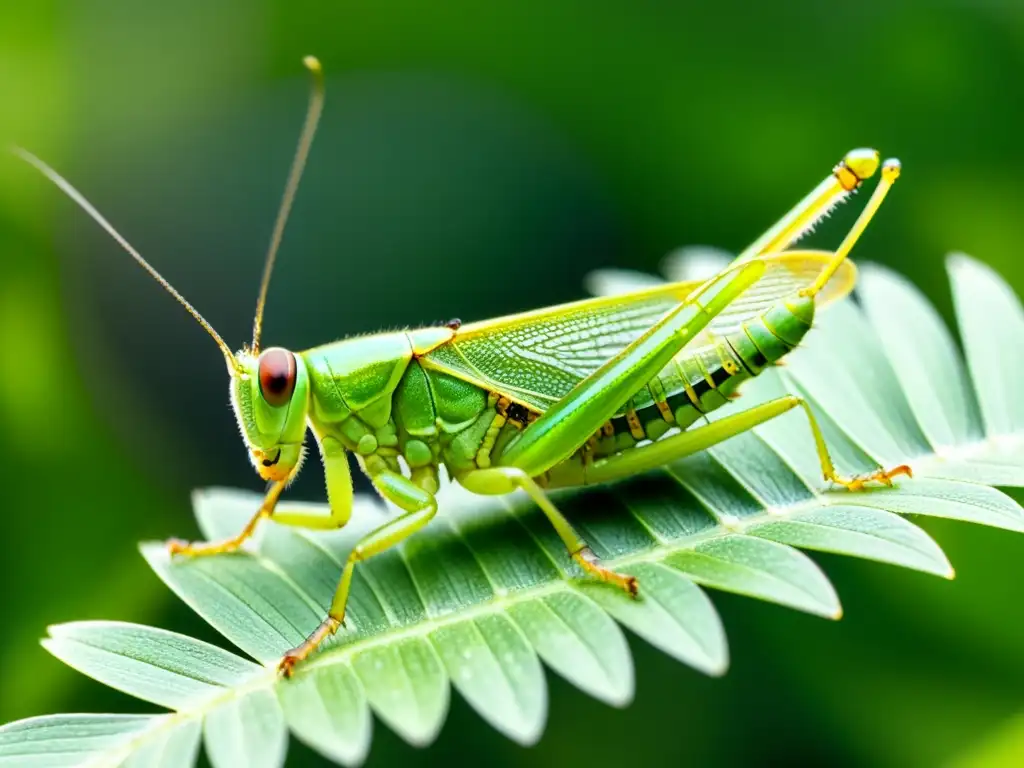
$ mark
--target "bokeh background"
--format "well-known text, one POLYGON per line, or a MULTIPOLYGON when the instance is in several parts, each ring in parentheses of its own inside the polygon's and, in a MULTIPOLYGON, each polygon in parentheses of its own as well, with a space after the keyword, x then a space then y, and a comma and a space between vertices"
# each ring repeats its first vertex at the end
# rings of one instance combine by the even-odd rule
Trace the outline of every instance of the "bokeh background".
MULTIPOLYGON (((687 243, 739 250, 820 180, 847 148, 868 145, 902 158, 906 173, 854 255, 883 263, 911 277, 950 319, 944 256, 960 249, 995 266, 1019 292, 1024 286, 1020 244, 1024 207, 1024 5, 1018 2, 594 2, 390 2, 51 0, 0 4, 0 139, 24 144, 63 171, 236 347, 248 338, 261 261, 306 103, 307 81, 299 59, 315 52, 329 73, 326 111, 271 288, 265 340, 299 349, 351 334, 460 317, 467 321, 580 297, 585 272, 607 265, 654 270, 665 253, 687 243)), ((3 484, 0 542, 0 721, 59 711, 146 711, 146 707, 71 672, 37 645, 48 623, 93 617, 145 622, 221 641, 156 579, 135 550, 138 540, 197 535, 188 504, 191 489, 216 484, 258 489, 230 412, 223 361, 213 343, 82 212, 22 163, 0 159, 0 456, 3 484)), ((839 589, 846 613, 838 624, 731 595, 713 594, 730 636, 732 667, 724 679, 709 680, 631 638, 637 666, 637 700, 622 712, 600 705, 551 677, 550 726, 537 748, 521 749, 489 729, 458 698, 436 746, 415 751, 378 726, 369 764, 414 766, 452 759, 506 766, 579 764, 919 766, 1024 765, 1024 537, 960 524, 924 521, 959 571, 953 583, 885 566, 815 554, 839 589)), ((857 210, 848 205, 815 233, 812 245, 835 245, 857 210)), ((323 499, 321 474, 314 462, 296 485, 295 498, 323 499)), ((317 757, 293 744, 290 765, 320 765, 317 757)))

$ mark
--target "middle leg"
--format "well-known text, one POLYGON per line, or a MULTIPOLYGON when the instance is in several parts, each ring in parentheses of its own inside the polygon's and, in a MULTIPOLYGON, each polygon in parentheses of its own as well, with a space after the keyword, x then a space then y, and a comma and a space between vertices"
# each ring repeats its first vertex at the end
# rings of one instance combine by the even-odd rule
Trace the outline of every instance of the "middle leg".
POLYGON ((300 644, 286 653, 280 661, 278 669, 286 677, 291 676, 294 666, 309 656, 325 639, 334 634, 343 625, 347 603, 356 564, 396 545, 424 527, 436 514, 437 504, 434 496, 405 477, 388 469, 373 475, 371 479, 380 494, 406 512, 383 524, 360 539, 350 553, 346 561, 328 613, 319 626, 300 644))
POLYGON ((503 495, 522 488, 542 511, 553 526, 568 551, 570 557, 592 576, 621 588, 635 596, 637 592, 637 579, 632 576, 622 575, 602 566, 594 553, 561 512, 551 501, 540 486, 522 470, 512 467, 497 467, 471 471, 458 477, 459 483, 472 492, 484 495, 503 495))

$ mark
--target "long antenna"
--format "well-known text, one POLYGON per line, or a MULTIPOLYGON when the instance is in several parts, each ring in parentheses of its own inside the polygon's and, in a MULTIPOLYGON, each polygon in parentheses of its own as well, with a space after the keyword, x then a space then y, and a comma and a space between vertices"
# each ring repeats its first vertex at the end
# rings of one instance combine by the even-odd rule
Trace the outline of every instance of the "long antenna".
POLYGON ((25 149, 15 146, 10 150, 37 169, 75 202, 136 260, 152 277, 186 309, 207 332, 219 346, 231 371, 238 374, 243 372, 234 355, 222 338, 194 307, 133 248, 121 234, 88 202, 85 197, 58 173, 37 157, 25 149))
POLYGON ((316 130, 324 102, 325 87, 322 67, 318 59, 313 56, 305 56, 303 63, 312 75, 313 85, 304 125, 292 164, 273 232, 264 267, 254 320, 251 353, 258 356, 262 325, 262 321, 270 279, 287 220, 316 130))

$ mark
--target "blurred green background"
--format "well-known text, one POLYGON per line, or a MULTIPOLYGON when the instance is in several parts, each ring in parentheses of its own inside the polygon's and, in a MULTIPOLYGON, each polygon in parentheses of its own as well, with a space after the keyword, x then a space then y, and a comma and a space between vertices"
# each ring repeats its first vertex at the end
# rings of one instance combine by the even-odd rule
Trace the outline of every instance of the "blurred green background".
MULTIPOLYGON (((654 270, 665 253, 687 243, 739 250, 815 185, 847 149, 864 144, 901 157, 906 173, 854 254, 906 273, 951 317, 943 256, 960 249, 995 266, 1019 292, 1024 288, 1019 242, 1024 204, 1024 5, 1019 2, 546 2, 340 3, 184 0, 173 3, 46 0, 0 4, 0 140, 24 144, 68 176, 236 347, 248 338, 262 258, 308 95, 301 56, 315 52, 329 74, 326 112, 285 239, 268 306, 265 341, 300 349, 351 334, 454 318, 476 319, 581 297, 585 272, 606 265, 654 270)), ((69 671, 37 645, 48 623, 95 617, 147 622, 221 642, 156 579, 134 548, 139 539, 196 536, 188 493, 208 484, 259 489, 230 412, 222 357, 202 331, 78 209, 25 165, 0 159, 0 464, 4 472, 0 721, 59 711, 148 711, 146 707, 69 671)), ((522 750, 488 728, 458 698, 436 746, 415 751, 378 725, 369 765, 421 765, 456 758, 499 765, 559 766, 592 761, 638 765, 1024 765, 1024 604, 1024 537, 967 525, 925 521, 959 572, 953 583, 885 566, 815 554, 838 588, 846 613, 838 624, 734 596, 714 594, 730 638, 732 666, 725 679, 709 680, 631 638, 637 664, 637 700, 622 712, 597 703, 552 677, 549 729, 537 748, 522 750)), ((812 245, 835 245, 857 210, 848 205, 815 233, 812 245)), ((314 462, 300 480, 292 497, 323 499, 321 474, 314 462)), ((321 764, 293 742, 289 765, 321 764)))

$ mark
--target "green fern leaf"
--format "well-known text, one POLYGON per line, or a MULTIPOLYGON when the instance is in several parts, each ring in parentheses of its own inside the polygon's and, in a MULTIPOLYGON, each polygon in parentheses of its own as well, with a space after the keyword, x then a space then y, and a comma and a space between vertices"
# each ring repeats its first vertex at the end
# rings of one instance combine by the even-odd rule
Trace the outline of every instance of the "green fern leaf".
MULTIPOLYGON (((253 660, 172 632, 119 622, 78 622, 51 627, 43 646, 68 665, 114 688, 170 710, 164 715, 60 715, 26 719, 0 727, 0 766, 192 766, 202 743, 213 766, 281 766, 291 734, 342 765, 359 765, 369 752, 374 716, 413 745, 430 745, 444 724, 453 688, 491 725, 522 745, 538 741, 548 713, 544 665, 592 696, 621 708, 633 697, 633 668, 622 628, 626 628, 676 659, 710 675, 723 675, 729 662, 725 631, 704 587, 735 592, 829 618, 841 616, 840 600, 823 572, 801 549, 865 558, 951 578, 954 570, 937 544, 906 516, 935 516, 1023 531, 1024 509, 993 486, 1024 486, 1024 403, 1012 389, 1024 376, 1024 313, 1016 296, 988 267, 959 254, 948 261, 965 361, 935 310, 908 281, 881 267, 863 267, 856 303, 847 299, 829 310, 783 368, 768 371, 745 387, 743 398, 713 418, 789 391, 811 401, 841 471, 854 474, 883 465, 912 464, 915 479, 900 479, 896 488, 845 492, 823 488, 809 428, 796 412, 658 471, 604 488, 558 493, 555 499, 605 561, 641 579, 640 600, 580 577, 550 525, 525 497, 484 498, 450 485, 440 494, 442 513, 427 529, 399 547, 357 568, 346 627, 288 681, 279 680, 273 666, 284 650, 300 642, 325 614, 344 559, 357 537, 385 519, 386 510, 372 498, 358 499, 352 524, 339 532, 308 532, 267 523, 249 550, 236 555, 172 563, 159 543, 144 544, 141 551, 159 578, 228 640, 253 660)), ((234 534, 260 501, 255 494, 214 488, 194 495, 195 514, 205 537, 234 534)), ((602 293, 651 281, 650 276, 605 272, 588 282, 602 293)), ((665 273, 678 274, 682 266, 673 260, 665 273)))

